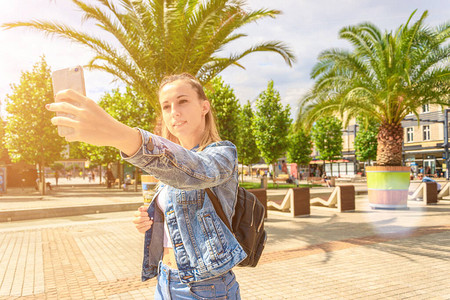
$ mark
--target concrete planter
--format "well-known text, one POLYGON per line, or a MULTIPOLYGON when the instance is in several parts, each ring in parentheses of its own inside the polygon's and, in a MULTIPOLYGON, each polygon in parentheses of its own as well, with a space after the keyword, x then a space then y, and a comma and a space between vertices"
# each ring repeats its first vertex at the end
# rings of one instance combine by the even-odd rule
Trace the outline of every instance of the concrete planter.
POLYGON ((406 209, 407 207, 408 192, 410 181, 410 167, 396 166, 370 166, 366 168, 369 203, 371 208, 382 209, 406 209))

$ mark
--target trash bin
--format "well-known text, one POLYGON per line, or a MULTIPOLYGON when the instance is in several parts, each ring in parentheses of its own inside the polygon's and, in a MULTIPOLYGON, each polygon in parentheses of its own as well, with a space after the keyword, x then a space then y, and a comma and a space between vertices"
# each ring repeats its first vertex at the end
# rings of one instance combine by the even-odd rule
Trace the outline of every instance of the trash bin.
POLYGON ((262 175, 261 182, 261 188, 266 189, 267 189, 268 185, 268 179, 266 175, 264 175, 263 177, 262 175))

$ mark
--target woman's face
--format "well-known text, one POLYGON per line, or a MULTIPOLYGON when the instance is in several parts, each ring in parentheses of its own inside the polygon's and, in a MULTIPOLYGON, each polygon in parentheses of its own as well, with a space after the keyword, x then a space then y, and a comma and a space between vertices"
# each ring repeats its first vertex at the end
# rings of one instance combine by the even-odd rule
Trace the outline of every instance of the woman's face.
POLYGON ((199 144, 203 136, 205 128, 205 117, 210 108, 209 102, 199 98, 198 94, 188 81, 184 80, 178 80, 167 84, 162 88, 159 95, 159 99, 162 111, 163 120, 169 131, 180 140, 181 145, 186 148, 190 149, 199 144))

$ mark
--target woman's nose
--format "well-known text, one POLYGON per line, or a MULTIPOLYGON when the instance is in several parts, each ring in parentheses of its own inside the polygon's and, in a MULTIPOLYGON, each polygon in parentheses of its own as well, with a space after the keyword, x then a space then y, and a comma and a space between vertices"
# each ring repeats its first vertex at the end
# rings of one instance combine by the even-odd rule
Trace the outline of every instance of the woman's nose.
POLYGON ((177 116, 181 114, 180 113, 178 109, 175 105, 172 105, 171 112, 171 113, 173 116, 177 116))

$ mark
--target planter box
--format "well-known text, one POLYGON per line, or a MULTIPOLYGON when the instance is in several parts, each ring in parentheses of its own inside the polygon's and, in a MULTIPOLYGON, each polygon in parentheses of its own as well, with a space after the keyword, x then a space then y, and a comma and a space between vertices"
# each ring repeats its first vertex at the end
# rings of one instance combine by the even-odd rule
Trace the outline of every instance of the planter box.
POLYGON ((370 166, 366 168, 369 203, 370 207, 381 209, 407 209, 408 192, 410 181, 410 167, 396 166, 370 166))

